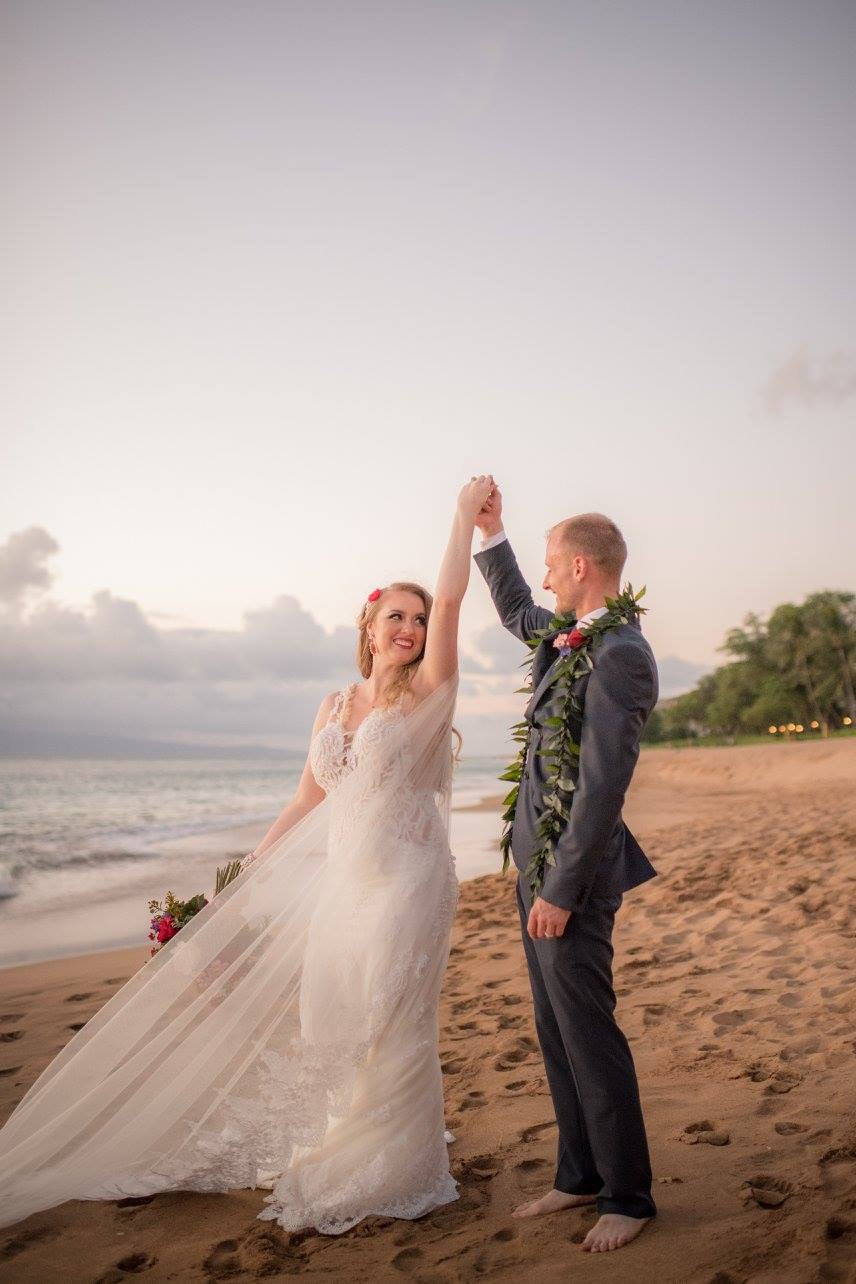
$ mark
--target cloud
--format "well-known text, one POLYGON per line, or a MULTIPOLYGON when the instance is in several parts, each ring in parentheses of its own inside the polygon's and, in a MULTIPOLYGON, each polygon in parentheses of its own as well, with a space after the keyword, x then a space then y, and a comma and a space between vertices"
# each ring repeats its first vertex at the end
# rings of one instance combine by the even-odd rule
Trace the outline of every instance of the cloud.
MULTIPOLYGON (((310 728, 322 697, 355 677, 353 628, 340 627, 328 633, 293 595, 280 595, 268 606, 245 611, 240 630, 220 630, 187 626, 163 628, 134 601, 101 589, 85 610, 64 606, 43 593, 52 580, 44 563, 60 546, 47 532, 35 527, 11 536, 0 552, 10 609, 0 612, 0 754, 116 754, 152 751, 169 743, 203 751, 209 747, 238 748, 247 744, 305 753, 310 728), (42 590, 42 599, 21 608, 25 592, 42 590)), ((491 625, 481 630, 463 663, 456 724, 465 737, 465 754, 509 754, 509 727, 519 719, 526 698, 514 692, 521 684, 527 648, 504 630, 491 625)), ((692 686, 704 669, 675 657, 667 657, 660 665, 662 695, 675 694, 692 686)))
POLYGON ((52 576, 44 564, 48 557, 59 550, 59 544, 43 527, 33 526, 20 532, 14 533, 0 549, 0 601, 12 607, 17 607, 29 589, 43 590, 51 584, 52 576))
POLYGON ((791 404, 812 408, 825 405, 840 405, 856 395, 856 352, 837 351, 822 360, 810 358, 803 345, 773 372, 759 395, 768 414, 776 416, 791 404))
POLYGON ((258 743, 281 748, 302 748, 322 697, 354 676, 354 630, 342 627, 328 633, 292 595, 280 595, 267 607, 245 611, 241 630, 221 630, 193 627, 163 628, 134 601, 103 590, 94 594, 86 610, 65 606, 43 594, 53 579, 44 563, 60 546, 47 531, 35 527, 13 534, 0 549, 0 579, 7 609, 0 614, 0 752, 13 753, 38 745, 38 752, 74 752, 73 745, 115 743, 115 738, 168 740, 188 744, 258 743), (25 593, 42 591, 42 598, 22 608, 25 593))
POLYGON ((474 662, 468 666, 475 672, 515 674, 522 679, 525 673, 520 667, 530 653, 528 647, 513 636, 507 629, 490 624, 479 631, 474 637, 472 646, 468 649, 476 656, 474 662))

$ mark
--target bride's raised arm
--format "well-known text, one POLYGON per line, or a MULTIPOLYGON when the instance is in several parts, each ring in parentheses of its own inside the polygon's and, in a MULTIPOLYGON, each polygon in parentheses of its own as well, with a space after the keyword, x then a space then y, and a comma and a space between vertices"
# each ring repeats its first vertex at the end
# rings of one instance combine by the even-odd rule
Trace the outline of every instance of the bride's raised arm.
POLYGON ((424 656, 412 685, 416 694, 422 699, 458 671, 458 632, 460 608, 469 581, 473 532, 477 516, 488 499, 494 483, 490 475, 482 475, 469 481, 459 493, 452 529, 439 571, 427 628, 424 656))

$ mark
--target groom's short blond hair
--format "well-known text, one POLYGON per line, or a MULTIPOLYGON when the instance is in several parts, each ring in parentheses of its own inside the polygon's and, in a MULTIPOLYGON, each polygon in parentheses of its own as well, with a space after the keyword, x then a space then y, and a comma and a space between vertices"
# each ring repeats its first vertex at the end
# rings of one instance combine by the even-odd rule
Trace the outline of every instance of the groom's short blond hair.
POLYGON ((627 558, 627 545, 617 525, 604 514, 592 512, 577 515, 559 522, 546 532, 548 538, 554 535, 562 548, 571 556, 582 555, 592 560, 603 573, 619 578, 627 558))

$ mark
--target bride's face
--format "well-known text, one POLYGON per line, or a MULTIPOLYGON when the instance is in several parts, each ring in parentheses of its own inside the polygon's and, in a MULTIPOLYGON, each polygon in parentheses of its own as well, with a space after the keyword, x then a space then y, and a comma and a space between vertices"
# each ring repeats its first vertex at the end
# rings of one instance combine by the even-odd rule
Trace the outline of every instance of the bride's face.
POLYGON ((418 595, 405 591, 391 590, 382 596, 380 608, 368 630, 376 645, 375 657, 400 665, 411 663, 424 649, 427 627, 427 617, 423 601, 418 595))

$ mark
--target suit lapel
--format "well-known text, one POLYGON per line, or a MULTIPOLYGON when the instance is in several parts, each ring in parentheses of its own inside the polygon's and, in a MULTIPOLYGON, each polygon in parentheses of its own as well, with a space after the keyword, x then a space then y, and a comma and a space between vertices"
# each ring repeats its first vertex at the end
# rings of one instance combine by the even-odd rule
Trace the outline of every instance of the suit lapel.
MULTIPOLYGON (((529 719, 543 695, 550 685, 554 675, 554 670, 561 657, 557 652, 555 658, 548 663, 540 678, 535 684, 532 695, 524 711, 524 717, 529 719)), ((544 648, 548 647, 552 650, 552 642, 541 644, 544 648)))

